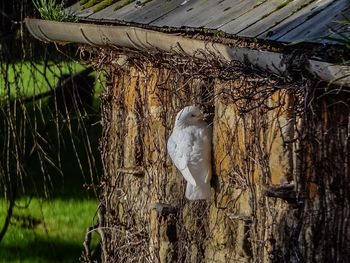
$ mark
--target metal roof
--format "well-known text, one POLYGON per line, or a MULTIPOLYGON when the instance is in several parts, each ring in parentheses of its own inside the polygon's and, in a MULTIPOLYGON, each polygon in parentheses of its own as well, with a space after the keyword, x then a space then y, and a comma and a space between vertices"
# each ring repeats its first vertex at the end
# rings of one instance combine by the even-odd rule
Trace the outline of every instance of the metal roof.
POLYGON ((346 17, 350 17, 350 0, 225 0, 146 0, 133 2, 122 7, 119 1, 95 13, 93 7, 82 11, 78 3, 71 7, 82 20, 86 19, 91 20, 116 23, 130 23, 162 28, 196 28, 218 30, 236 36, 254 38, 284 42, 309 42, 326 43, 333 42, 325 37, 330 36, 330 30, 342 30, 339 22, 346 17))

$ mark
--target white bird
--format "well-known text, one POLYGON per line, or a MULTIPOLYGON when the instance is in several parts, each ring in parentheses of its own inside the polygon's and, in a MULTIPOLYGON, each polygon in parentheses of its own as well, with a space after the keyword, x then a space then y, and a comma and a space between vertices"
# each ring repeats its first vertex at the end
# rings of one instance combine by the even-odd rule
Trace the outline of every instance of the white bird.
POLYGON ((212 173, 211 164, 211 130, 208 125, 204 120, 204 116, 197 106, 188 106, 177 113, 173 131, 167 143, 167 149, 170 156, 176 167, 180 171, 187 182, 185 197, 190 200, 210 199, 210 182, 212 173))

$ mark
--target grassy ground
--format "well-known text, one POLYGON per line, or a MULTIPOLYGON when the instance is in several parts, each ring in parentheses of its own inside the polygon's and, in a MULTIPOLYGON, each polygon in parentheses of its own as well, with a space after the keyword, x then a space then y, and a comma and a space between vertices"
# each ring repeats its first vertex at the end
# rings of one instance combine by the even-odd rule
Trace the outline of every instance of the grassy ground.
MULTIPOLYGON (((74 199, 60 199, 46 200, 42 198, 32 198, 30 202, 23 198, 18 202, 13 215, 10 226, 3 241, 0 246, 0 262, 64 262, 79 262, 79 258, 81 254, 84 235, 86 228, 92 224, 97 205, 97 201, 92 199, 84 199, 80 200, 74 199)), ((6 211, 5 202, 1 199, 0 204, 1 221, 3 222, 3 217, 6 211)))
MULTIPOLYGON (((12 98, 19 97, 26 97, 41 93, 54 88, 61 75, 72 72, 77 72, 85 68, 83 66, 76 63, 68 62, 64 61, 59 63, 55 63, 49 62, 46 66, 43 62, 41 63, 35 63, 27 61, 27 62, 12 64, 8 64, 8 68, 6 76, 11 84, 10 95, 12 98)), ((1 88, 0 91, 0 98, 3 98, 8 95, 5 89, 1 88)), ((1 78, 5 78, 4 74, 1 74, 1 78)))
MULTIPOLYGON (((91 175, 88 171, 87 159, 84 155, 87 147, 82 141, 83 134, 80 122, 75 122, 75 117, 71 116, 71 128, 74 132, 72 139, 68 126, 62 124, 59 135, 61 143, 60 150, 62 174, 55 169, 46 164, 47 169, 44 177, 36 154, 28 154, 25 159, 27 174, 23 179, 23 187, 20 191, 8 231, 0 244, 0 262, 78 262, 82 251, 82 245, 86 228, 92 225, 98 203, 95 193, 87 190, 82 186, 86 183, 91 183, 91 175), (74 151, 78 152, 83 171, 79 166, 74 151), (74 150, 72 143, 76 144, 74 150)), ((28 63, 11 65, 7 76, 13 85, 10 94, 11 98, 26 97, 46 91, 55 86, 61 73, 76 72, 82 70, 84 66, 65 62, 57 65, 52 65, 45 72, 43 64, 37 64, 33 67, 28 63)), ((52 117, 45 108, 45 102, 39 101, 40 105, 29 105, 27 109, 30 119, 36 119, 37 131, 45 138, 46 142, 42 144, 43 149, 49 153, 56 153, 52 160, 57 157, 56 139, 57 135, 55 126, 51 125, 52 117)), ((100 135, 100 125, 96 125, 99 120, 99 107, 98 92, 96 92, 93 107, 84 119, 86 133, 89 137, 97 167, 93 175, 95 183, 101 172, 97 148, 100 135)), ((4 199, 0 199, 0 228, 3 224, 7 208, 7 203, 4 199)), ((32 139, 29 135, 26 148, 31 149, 32 139)), ((0 101, 7 95, 0 88, 0 101)), ((95 90, 100 91, 101 85, 96 84, 95 90)), ((94 242, 96 245, 98 238, 96 234, 94 242)))

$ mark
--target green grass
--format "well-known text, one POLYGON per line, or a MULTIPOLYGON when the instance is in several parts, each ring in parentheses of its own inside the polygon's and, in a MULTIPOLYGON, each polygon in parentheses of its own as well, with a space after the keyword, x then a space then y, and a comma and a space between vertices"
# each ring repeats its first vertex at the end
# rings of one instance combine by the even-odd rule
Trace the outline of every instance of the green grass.
MULTIPOLYGON (((8 87, 0 87, 0 104, 6 101, 10 93, 10 100, 18 98, 24 98, 33 96, 53 89, 56 85, 59 79, 62 74, 74 74, 85 69, 85 66, 71 61, 65 61, 58 63, 53 63, 51 62, 46 65, 40 62, 35 63, 26 61, 14 64, 10 64, 8 70, 6 71, 7 79, 10 84, 9 94, 8 93, 8 87)), ((90 73, 94 76, 99 78, 95 83, 95 96, 97 99, 102 89, 102 85, 101 83, 105 81, 104 76, 100 75, 97 76, 96 73, 90 73)), ((5 83, 4 74, 0 74, 0 83, 5 83)))
MULTIPOLYGON (((28 208, 19 208, 25 206, 28 200, 22 199, 18 202, 8 230, 3 240, 0 245, 0 262, 78 262, 81 255, 83 241, 86 228, 93 224, 93 220, 97 206, 97 201, 88 199, 82 200, 69 199, 65 200, 55 199, 47 201, 41 198, 33 198, 30 202, 28 208)), ((0 220, 2 223, 6 212, 6 202, 0 199, 0 220)), ((95 245, 98 238, 95 235, 95 245)))
MULTIPOLYGON (((62 174, 47 164, 45 178, 42 174, 39 161, 36 154, 26 156, 26 168, 27 174, 23 179, 23 188, 19 192, 20 197, 16 204, 9 228, 4 238, 0 244, 0 262, 40 262, 44 263, 53 262, 78 262, 81 255, 86 228, 92 225, 98 203, 96 195, 82 186, 86 183, 91 183, 86 157, 84 157, 85 149, 82 139, 81 126, 72 115, 72 128, 74 132, 73 139, 76 145, 76 150, 79 154, 84 172, 80 170, 72 145, 69 129, 63 123, 60 129, 61 148, 62 174)), ((45 72, 43 63, 22 62, 9 65, 7 76, 10 82, 10 96, 12 100, 22 97, 29 97, 47 91, 56 86, 61 74, 69 73, 73 74, 84 69, 84 66, 71 62, 62 62, 58 64, 50 63, 45 72)), ((45 104, 45 100, 38 100, 35 105, 27 104, 27 110, 30 120, 36 119, 37 129, 46 139, 48 143, 42 145, 47 152, 54 155, 52 160, 56 160, 57 151, 55 147, 56 139, 56 132, 55 127, 51 122, 52 117, 49 113, 45 104)), ((95 89, 93 105, 84 121, 97 164, 97 174, 93 173, 95 183, 101 172, 101 165, 99 161, 98 142, 101 132, 101 125, 93 125, 99 121, 99 94, 102 88, 103 76, 95 84, 95 89)), ((6 212, 7 201, 0 199, 0 227, 2 227, 6 212)), ((7 94, 2 87, 0 93, 0 102, 6 101, 7 94)), ((31 149, 33 143, 30 133, 26 138, 26 146, 31 149)), ((98 243, 98 235, 94 233, 94 244, 98 243)), ((0 73, 0 84, 4 80, 4 76, 0 73)), ((21 117, 19 113, 17 122, 21 123, 21 117)), ((0 141, 2 141, 4 134, 0 134, 0 141)), ((5 68, 3 63, 1 69, 5 68)), ((0 131, 4 130, 0 126, 0 131)))
POLYGON ((71 13, 67 13, 64 8, 64 5, 62 1, 50 0, 32 0, 32 2, 35 7, 40 14, 40 15, 42 19, 58 21, 72 22, 76 22, 78 20, 76 16, 75 16, 71 13))
MULTIPOLYGON (((44 63, 36 63, 27 61, 21 63, 9 64, 9 68, 7 71, 7 76, 8 80, 11 84, 10 89, 10 97, 14 98, 32 96, 49 90, 52 88, 54 88, 59 79, 62 74, 75 73, 80 71, 84 69, 84 66, 73 62, 61 62, 57 64, 52 63, 48 63, 46 67, 44 63)), ((0 88, 0 98, 3 98, 8 95, 6 89, 0 88)), ((0 74, 0 82, 4 82, 4 74, 0 74)))

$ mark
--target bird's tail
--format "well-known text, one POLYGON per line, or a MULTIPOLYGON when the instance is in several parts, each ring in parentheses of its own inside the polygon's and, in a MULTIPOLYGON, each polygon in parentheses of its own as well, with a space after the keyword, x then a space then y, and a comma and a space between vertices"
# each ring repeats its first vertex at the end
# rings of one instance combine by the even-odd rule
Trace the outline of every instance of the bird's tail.
POLYGON ((210 184, 208 183, 203 184, 195 186, 189 183, 187 183, 185 196, 186 196, 187 199, 192 200, 201 200, 205 199, 206 200, 210 199, 211 191, 210 184))

